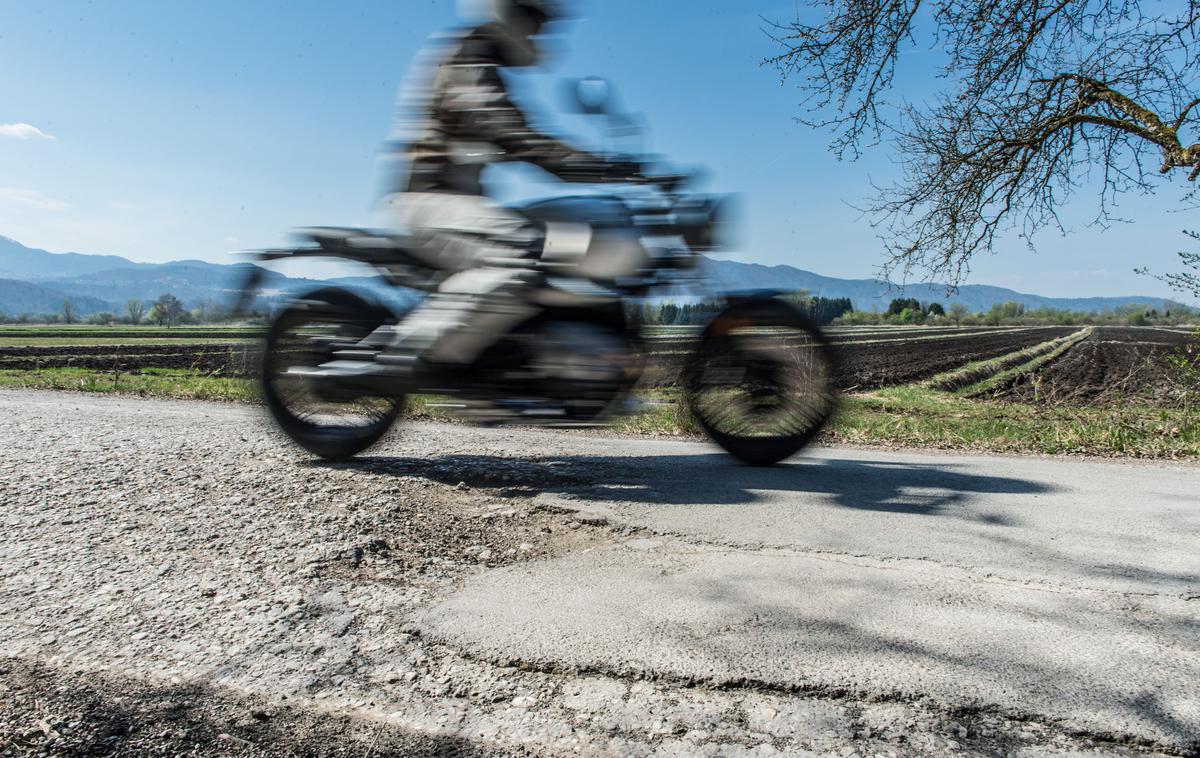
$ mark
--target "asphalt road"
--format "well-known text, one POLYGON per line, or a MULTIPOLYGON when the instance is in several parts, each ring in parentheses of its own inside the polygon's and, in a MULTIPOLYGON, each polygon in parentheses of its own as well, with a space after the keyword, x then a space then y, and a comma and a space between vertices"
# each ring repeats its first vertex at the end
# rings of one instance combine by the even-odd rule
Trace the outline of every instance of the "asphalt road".
POLYGON ((234 406, 0 391, 0 500, 0 657, 175 686, 189 682, 361 713, 407 729, 571 752, 710 754, 853 751, 930 755, 1040 741, 1043 751, 1200 751, 1200 466, 820 449, 772 470, 744 468, 703 443, 545 431, 411 423, 353 466, 317 466, 271 434, 256 410, 234 406))
POLYGON ((556 458, 587 466, 593 459, 607 469, 604 482, 541 496, 544 503, 582 510, 587 518, 632 525, 651 532, 607 548, 483 574, 424 618, 428 632, 481 656, 506 657, 573 669, 669 677, 714 684, 754 682, 782 690, 852 693, 868 698, 929 698, 951 709, 991 708, 1060 722, 1093 733, 1127 734, 1172 744, 1189 744, 1200 732, 1200 476, 1196 467, 1042 459, 822 450, 770 471, 741 467, 697 444, 610 440, 603 455, 571 445, 556 458))

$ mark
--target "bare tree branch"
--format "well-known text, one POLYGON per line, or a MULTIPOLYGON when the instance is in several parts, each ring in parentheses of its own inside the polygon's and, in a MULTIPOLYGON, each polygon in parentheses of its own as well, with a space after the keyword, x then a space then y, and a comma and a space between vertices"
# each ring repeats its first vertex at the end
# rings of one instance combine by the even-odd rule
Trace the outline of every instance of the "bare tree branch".
POLYGON ((1096 223, 1110 224, 1112 203, 1124 192, 1153 192, 1161 175, 1200 178, 1200 143, 1183 132, 1198 123, 1200 2, 1188 0, 1185 7, 1129 0, 811 0, 793 22, 772 24, 768 31, 784 50, 766 61, 803 93, 801 122, 832 131, 831 150, 856 158, 863 140, 890 138, 898 149, 903 178, 880 190, 868 206, 889 250, 884 274, 922 270, 958 282, 968 271, 972 255, 993 249, 998 235, 1016 230, 1026 241, 1047 227, 1063 230, 1057 211, 1091 175, 1100 177, 1096 223), (938 72, 945 84, 929 104, 890 101, 901 56, 924 48, 941 56, 938 72))

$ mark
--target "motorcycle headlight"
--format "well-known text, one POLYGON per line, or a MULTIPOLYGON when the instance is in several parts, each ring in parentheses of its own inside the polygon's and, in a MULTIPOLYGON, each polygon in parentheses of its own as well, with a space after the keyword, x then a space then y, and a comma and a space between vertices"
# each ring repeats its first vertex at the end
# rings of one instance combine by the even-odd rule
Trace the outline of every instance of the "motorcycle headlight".
POLYGON ((689 247, 696 251, 717 251, 726 246, 725 233, 732 200, 728 197, 699 197, 682 199, 673 210, 680 234, 689 247))

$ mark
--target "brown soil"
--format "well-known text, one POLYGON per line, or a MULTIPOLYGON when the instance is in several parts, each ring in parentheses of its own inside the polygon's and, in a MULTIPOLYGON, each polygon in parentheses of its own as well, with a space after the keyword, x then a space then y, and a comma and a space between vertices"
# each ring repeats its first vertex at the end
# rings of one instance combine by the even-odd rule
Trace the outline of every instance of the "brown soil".
POLYGON ((1035 402, 1052 404, 1097 405, 1111 404, 1132 398, 1170 404, 1177 398, 1168 371, 1166 357, 1192 339, 1188 335, 1164 330, 1126 327, 1097 327, 1091 336, 1033 373, 1020 375, 996 394, 1000 398, 1022 402, 1035 402))
POLYGON ((259 349, 257 344, 230 343, 224 344, 64 346, 0 347, 0 369, 23 370, 70 367, 104 371, 121 371, 132 372, 147 368, 193 369, 220 376, 244 377, 255 374, 259 349))
POLYGON ((970 362, 994 358, 1072 333, 1074 329, 1067 326, 979 336, 971 335, 935 340, 923 340, 916 338, 910 341, 869 344, 859 347, 845 346, 840 349, 841 357, 840 386, 845 389, 868 389, 912 383, 962 366, 970 362))

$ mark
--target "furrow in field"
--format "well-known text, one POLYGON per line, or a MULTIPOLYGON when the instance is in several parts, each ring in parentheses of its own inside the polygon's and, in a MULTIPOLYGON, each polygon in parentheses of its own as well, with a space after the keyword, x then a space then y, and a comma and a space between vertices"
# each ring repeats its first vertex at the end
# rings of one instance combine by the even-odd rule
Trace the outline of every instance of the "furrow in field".
POLYGON ((922 381, 941 373, 959 368, 971 362, 991 359, 1033 346, 1054 338, 1066 336, 1076 330, 1066 327, 1052 327, 1011 333, 965 336, 954 339, 845 345, 840 347, 841 361, 839 384, 847 390, 872 389, 922 381))
POLYGON ((1173 377, 1166 358, 1190 342, 1189 334, 1179 333, 1172 339, 1150 341, 1143 338, 1148 330, 1131 327, 1096 327, 1092 335, 1054 359, 1047 361, 1035 370, 1018 372, 996 390, 995 395, 1000 399, 1054 405, 1121 405, 1132 398, 1167 405, 1180 403, 1186 394, 1177 377, 1173 377))
POLYGON ((983 395, 1007 384, 1016 376, 1037 371, 1040 367, 1056 359, 1084 340, 1091 336, 1093 328, 1085 328, 1074 334, 1060 340, 1048 350, 1035 352, 1028 361, 1018 362, 1014 365, 969 385, 964 385, 959 388, 961 394, 972 396, 983 395))
POLYGON ((1069 347, 1090 334, 1091 330, 1086 328, 1064 337, 1059 337, 991 359, 973 362, 961 368, 940 374, 926 381, 924 386, 944 391, 956 391, 976 385, 1011 369, 1026 366, 1031 361, 1054 351, 1065 344, 1069 347))

